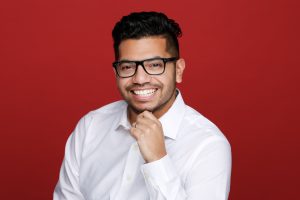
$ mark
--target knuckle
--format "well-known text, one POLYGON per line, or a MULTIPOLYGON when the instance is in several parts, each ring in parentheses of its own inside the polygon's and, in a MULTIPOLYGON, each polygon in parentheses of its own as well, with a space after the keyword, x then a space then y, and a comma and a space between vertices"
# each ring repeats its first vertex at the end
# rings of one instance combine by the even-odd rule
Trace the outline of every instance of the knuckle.
POLYGON ((130 131, 132 135, 137 137, 138 135, 138 130, 134 128, 131 128, 130 131))
POLYGON ((157 128, 159 126, 155 123, 152 123, 151 126, 153 128, 157 128))
POLYGON ((149 112, 150 111, 145 110, 144 112, 143 110, 143 114, 145 114, 149 112))
POLYGON ((150 128, 146 128, 145 131, 146 134, 148 134, 152 131, 151 130, 150 128))

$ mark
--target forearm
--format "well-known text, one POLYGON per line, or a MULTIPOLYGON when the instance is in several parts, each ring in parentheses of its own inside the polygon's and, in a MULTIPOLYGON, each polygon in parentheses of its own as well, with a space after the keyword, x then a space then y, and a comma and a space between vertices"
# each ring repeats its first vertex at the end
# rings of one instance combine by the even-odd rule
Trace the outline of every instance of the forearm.
POLYGON ((230 147, 226 140, 217 140, 210 142, 204 146, 199 148, 199 150, 195 150, 194 155, 190 155, 188 161, 185 166, 179 166, 185 168, 179 173, 172 160, 168 155, 157 161, 146 164, 142 166, 142 172, 144 176, 150 198, 154 200, 180 200, 185 199, 194 200, 198 199, 205 200, 226 200, 228 197, 230 184, 231 164, 231 154, 230 147))

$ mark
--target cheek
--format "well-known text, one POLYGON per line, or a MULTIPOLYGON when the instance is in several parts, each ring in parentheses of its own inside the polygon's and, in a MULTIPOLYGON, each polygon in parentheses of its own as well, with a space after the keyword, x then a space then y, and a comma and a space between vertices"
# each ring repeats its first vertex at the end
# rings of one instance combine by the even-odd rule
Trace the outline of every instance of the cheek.
POLYGON ((129 84, 129 80, 125 79, 117 79, 116 82, 119 89, 119 90, 124 91, 129 84))
POLYGON ((118 88, 120 91, 123 87, 123 85, 122 80, 121 82, 118 78, 116 81, 116 83, 118 88))
POLYGON ((164 85, 168 86, 167 90, 168 89, 169 89, 173 88, 176 83, 177 77, 176 79, 176 74, 175 70, 170 70, 169 73, 165 74, 168 76, 166 76, 164 81, 164 85))
POLYGON ((158 81, 156 82, 160 84, 158 85, 161 85, 163 93, 164 93, 172 91, 175 86, 176 82, 175 76, 171 75, 167 75, 169 76, 165 76, 164 78, 156 80, 158 81))

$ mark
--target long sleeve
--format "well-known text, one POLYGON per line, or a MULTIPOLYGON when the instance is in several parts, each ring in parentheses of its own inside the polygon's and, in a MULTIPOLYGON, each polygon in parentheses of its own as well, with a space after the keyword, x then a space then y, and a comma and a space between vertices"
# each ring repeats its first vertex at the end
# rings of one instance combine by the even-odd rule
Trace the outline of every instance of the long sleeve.
POLYGON ((167 155, 159 160, 144 164, 134 138, 129 134, 130 124, 127 117, 127 104, 123 101, 113 103, 91 112, 81 119, 66 143, 65 156, 61 168, 58 182, 54 192, 54 200, 105 200, 109 199, 116 200, 138 200, 142 199, 159 200, 226 200, 229 194, 231 166, 231 149, 227 140, 217 127, 204 117, 185 105, 179 93, 172 108, 160 119, 164 130, 167 155))
POLYGON ((200 146, 196 149, 188 163, 187 162, 188 174, 184 180, 177 172, 172 160, 168 155, 157 161, 143 165, 142 168, 142 172, 144 176, 148 192, 151 200, 181 200, 185 199, 192 200, 226 200, 228 197, 230 185, 231 163, 231 151, 229 143, 223 139, 213 139, 200 146))
POLYGON ((79 122, 73 133, 70 136, 67 141, 65 151, 65 156, 60 170, 59 179, 54 191, 53 198, 55 200, 83 200, 84 198, 80 191, 79 182, 79 172, 81 155, 83 146, 84 136, 87 128, 86 119, 82 118, 79 122))

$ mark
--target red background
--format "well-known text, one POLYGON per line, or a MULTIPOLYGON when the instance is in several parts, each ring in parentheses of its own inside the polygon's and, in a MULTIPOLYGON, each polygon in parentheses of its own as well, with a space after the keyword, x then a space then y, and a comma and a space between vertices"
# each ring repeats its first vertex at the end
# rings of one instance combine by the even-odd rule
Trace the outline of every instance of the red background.
POLYGON ((50 1, 32 0, 11 0, 0 2, 0 71, 1 131, 0 153, 1 158, 0 199, 51 199, 53 190, 57 180, 66 140, 78 121, 85 113, 120 98, 115 85, 112 68, 113 54, 111 32, 115 22, 131 11, 151 10, 162 11, 179 22, 183 30, 183 36, 180 40, 182 55, 186 60, 187 64, 183 82, 180 87, 186 102, 216 123, 223 131, 231 143, 233 154, 233 168, 230 198, 247 200, 260 199, 295 199, 299 192, 299 172, 300 166, 298 141, 300 137, 299 124, 299 52, 300 48, 299 35, 299 1, 271 0, 233 0, 229 1, 217 0, 204 1, 190 0, 179 1, 103 0, 54 0, 50 1))

